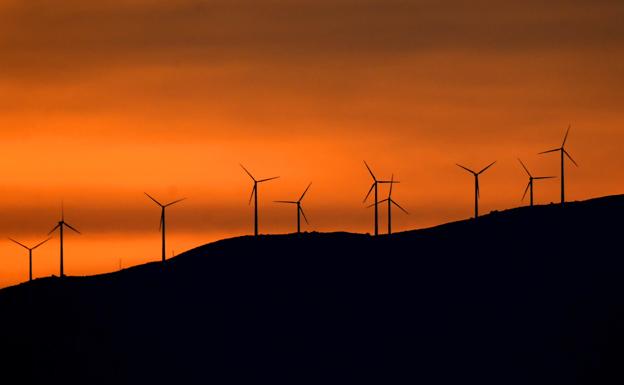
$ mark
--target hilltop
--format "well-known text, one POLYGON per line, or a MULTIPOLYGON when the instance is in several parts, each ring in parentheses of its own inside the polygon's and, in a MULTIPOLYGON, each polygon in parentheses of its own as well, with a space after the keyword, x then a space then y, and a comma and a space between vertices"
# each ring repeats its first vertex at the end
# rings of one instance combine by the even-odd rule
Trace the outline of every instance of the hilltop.
POLYGON ((620 369, 624 353, 624 263, 621 250, 621 219, 624 215, 624 196, 612 196, 585 201, 493 212, 480 218, 375 238, 365 234, 313 233, 232 238, 193 249, 163 264, 153 263, 93 277, 47 278, 0 290, 0 373, 6 378, 22 379, 24 383, 107 384, 143 383, 288 384, 350 383, 600 384, 624 382, 624 374, 620 369))

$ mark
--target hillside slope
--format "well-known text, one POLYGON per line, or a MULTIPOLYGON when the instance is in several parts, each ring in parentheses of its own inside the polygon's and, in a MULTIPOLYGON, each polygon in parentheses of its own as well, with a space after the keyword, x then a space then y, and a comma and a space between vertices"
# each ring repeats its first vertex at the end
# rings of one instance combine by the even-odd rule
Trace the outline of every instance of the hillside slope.
POLYGON ((624 195, 567 204, 565 208, 554 205, 515 209, 432 228, 379 237, 345 233, 260 236, 228 239, 191 250, 162 265, 154 263, 94 277, 46 278, 0 291, 0 372, 4 378, 16 377, 26 383, 105 384, 145 383, 286 384, 353 383, 593 384, 624 383, 624 288, 620 222, 624 214, 624 195))

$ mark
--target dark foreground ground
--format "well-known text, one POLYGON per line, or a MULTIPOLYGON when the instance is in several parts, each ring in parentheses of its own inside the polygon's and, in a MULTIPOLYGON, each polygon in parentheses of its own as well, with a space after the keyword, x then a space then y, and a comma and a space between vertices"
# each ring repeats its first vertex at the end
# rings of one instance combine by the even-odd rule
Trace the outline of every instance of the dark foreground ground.
POLYGON ((504 211, 473 220, 379 238, 345 233, 246 237, 209 244, 176 257, 165 265, 149 264, 106 275, 63 279, 48 278, 0 291, 0 379, 2 383, 128 384, 189 383, 216 384, 405 384, 624 384, 624 268, 621 225, 624 214, 624 195, 570 204, 564 208, 553 205, 504 211))

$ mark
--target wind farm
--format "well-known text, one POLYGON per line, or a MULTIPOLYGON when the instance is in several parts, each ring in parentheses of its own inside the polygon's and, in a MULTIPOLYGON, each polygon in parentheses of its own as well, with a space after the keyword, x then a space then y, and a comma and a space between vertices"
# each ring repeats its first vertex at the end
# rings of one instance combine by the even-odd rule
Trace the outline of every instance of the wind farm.
MULTIPOLYGON (((393 234, 393 207, 398 209, 405 214, 410 214, 392 195, 400 181, 396 180, 393 172, 390 179, 379 178, 366 161, 363 161, 365 168, 372 181, 363 201, 366 203, 372 196, 373 202, 365 207, 374 209, 373 226, 372 236, 380 236, 379 229, 379 204, 386 204, 387 220, 387 235, 393 234), (388 194, 386 198, 380 199, 380 190, 381 186, 388 186, 388 194)), ((253 234, 256 238, 260 235, 259 228, 259 185, 266 182, 278 180, 279 176, 257 179, 244 165, 238 164, 253 182, 248 204, 253 204, 253 234)), ((167 203, 163 203, 144 191, 145 196, 159 207, 161 211, 159 223, 159 230, 161 234, 161 263, 166 263, 167 237, 167 227, 166 216, 167 208, 185 200, 187 198, 175 199, 167 203)), ((312 185, 310 181, 297 200, 290 200, 272 199, 276 203, 294 205, 296 218, 295 234, 302 234, 302 219, 308 226, 308 231, 318 231, 309 222, 302 203, 312 185)), ((456 165, 474 176, 474 219, 480 218, 479 206, 481 189, 480 177, 498 162, 494 160, 478 171, 476 171, 460 164, 456 165)), ((61 209, 61 219, 48 235, 58 230, 59 234, 60 247, 59 252, 60 261, 59 277, 65 277, 64 246, 65 229, 81 234, 77 229, 65 221, 64 209, 61 209)), ((523 193, 521 202, 529 195, 529 207, 535 207, 534 186, 535 181, 556 178, 552 176, 534 176, 521 159, 516 158, 528 177, 528 182, 523 193)), ((577 165, 565 148, 570 128, 569 126, 564 136, 561 147, 538 153, 543 154, 558 151, 561 155, 561 172, 564 173, 564 162, 566 157, 576 165, 577 165)), ((27 249, 30 255, 29 270, 29 281, 32 281, 32 251, 48 241, 47 240, 30 249, 25 245, 9 237, 12 242, 27 249)), ((561 202, 565 202, 565 186, 562 181, 561 188, 561 202)), ((282 184, 276 183, 275 187, 279 189, 282 184)))
MULTIPOLYGON (((396 180, 393 173, 390 179, 379 179, 368 163, 364 161, 364 165, 372 181, 363 201, 367 202, 372 196, 373 202, 366 207, 374 209, 373 236, 379 236, 379 204, 386 204, 387 220, 387 235, 393 234, 393 206, 405 214, 410 214, 407 210, 393 198, 393 192, 396 184, 400 184, 400 181, 396 180), (388 196, 384 199, 379 199, 380 190, 381 186, 388 186, 388 196)), ((277 180, 279 176, 257 179, 244 165, 238 164, 253 182, 251 193, 248 203, 253 205, 253 233, 254 237, 259 237, 259 185, 266 182, 277 180)), ((166 208, 186 200, 186 198, 176 199, 166 203, 162 203, 147 192, 143 194, 161 209, 159 224, 159 230, 161 234, 161 263, 166 263, 167 237, 166 208)), ((302 219, 309 227, 310 225, 302 203, 312 185, 311 181, 297 200, 282 200, 274 199, 275 203, 294 205, 296 213, 296 222, 295 233, 302 234, 302 219)), ((60 222, 49 232, 48 236, 58 230, 60 242, 60 262, 59 277, 65 276, 64 259, 64 244, 65 228, 80 234, 77 229, 65 221, 64 214, 64 209, 62 209, 60 222)), ((478 171, 473 170, 460 164, 456 165, 474 176, 474 219, 479 218, 480 184, 480 177, 497 162, 493 161, 478 171)), ((535 176, 531 173, 522 160, 518 158, 517 160, 528 177, 528 182, 522 196, 521 202, 529 195, 529 207, 535 207, 534 190, 535 181, 556 178, 552 176, 535 176)), ((561 170, 563 174, 565 157, 577 165, 565 148, 570 128, 567 128, 561 147, 543 152, 538 154, 557 152, 561 154, 561 170)), ((48 241, 42 242, 31 249, 10 237, 11 241, 27 249, 30 255, 29 272, 29 281, 33 280, 32 273, 32 251, 48 241)), ((562 202, 565 202, 565 186, 562 181, 561 188, 561 194, 562 202)))
POLYGON ((3 383, 83 385, 259 384, 288 385, 345 384, 624 385, 624 266, 620 242, 624 201, 624 118, 624 3, 620 1, 441 2, 418 0, 210 1, 204 0, 68 2, 0 0, 0 105, 1 159, 0 240, 0 371, 3 383))

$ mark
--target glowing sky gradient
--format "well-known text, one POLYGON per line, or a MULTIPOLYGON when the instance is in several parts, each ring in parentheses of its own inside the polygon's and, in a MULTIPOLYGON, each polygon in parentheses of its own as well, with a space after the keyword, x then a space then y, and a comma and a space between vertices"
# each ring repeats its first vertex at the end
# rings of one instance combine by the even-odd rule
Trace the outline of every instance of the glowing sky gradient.
MULTIPOLYGON (((454 163, 480 169, 495 159, 499 162, 481 178, 481 212, 518 206, 527 180, 516 159, 520 156, 536 175, 559 175, 557 155, 536 156, 537 152, 559 146, 568 123, 573 124, 567 148, 582 167, 567 170, 567 199, 574 200, 624 192, 623 119, 624 81, 624 4, 620 1, 535 1, 513 2, 318 0, 276 1, 240 0, 214 1, 0 1, 0 129, 3 135, 0 233, 30 244, 42 239, 58 219, 62 199, 65 203, 67 220, 83 232, 82 236, 67 235, 65 272, 70 275, 103 273, 123 267, 159 259, 158 208, 143 195, 144 190, 165 201, 181 197, 190 198, 168 212, 169 250, 180 252, 218 238, 252 233, 252 208, 246 204, 253 185, 238 165, 243 162, 258 177, 282 176, 279 180, 260 186, 260 230, 264 233, 291 232, 295 227, 295 209, 271 201, 296 199, 310 181, 314 182, 303 204, 311 223, 305 230, 372 232, 372 211, 361 202, 371 182, 362 160, 366 159, 380 178, 394 173, 401 182, 392 195, 412 215, 392 215, 395 232, 472 216, 473 180, 454 163)), ((27 253, 8 241, 0 242, 0 286, 17 283, 27 278, 27 253)), ((34 277, 58 274, 58 238, 35 252, 34 277)), ((536 182, 536 202, 546 203, 559 200, 559 181, 536 182)), ((380 229, 385 232, 385 214, 382 210, 380 229)))

